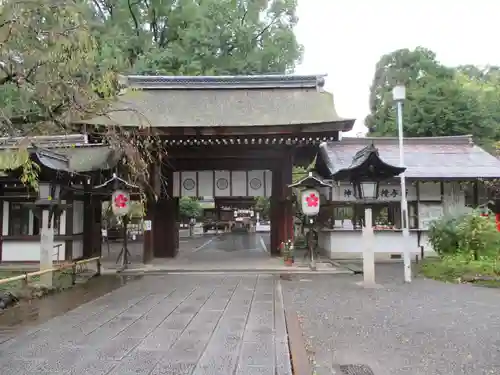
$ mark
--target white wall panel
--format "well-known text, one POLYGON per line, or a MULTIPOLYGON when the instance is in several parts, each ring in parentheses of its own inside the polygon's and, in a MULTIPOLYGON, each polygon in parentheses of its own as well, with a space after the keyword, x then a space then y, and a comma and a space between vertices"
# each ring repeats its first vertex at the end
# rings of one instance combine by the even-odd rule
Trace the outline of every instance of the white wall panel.
POLYGON ((261 196, 265 196, 265 189, 264 184, 265 186, 264 175, 264 170, 253 170, 248 172, 248 196, 254 197, 261 196))
POLYGON ((245 171, 232 171, 231 174, 231 180, 232 184, 231 195, 237 197, 243 197, 247 196, 247 172, 245 171))
POLYGON ((272 195, 272 172, 268 170, 266 170, 265 172, 264 170, 265 176, 265 180, 264 178, 265 184, 265 192, 264 192, 266 197, 271 197, 272 195))
POLYGON ((180 173, 181 179, 181 195, 184 196, 189 196, 194 197, 198 196, 197 191, 198 191, 198 187, 197 178, 198 180, 197 172, 193 171, 184 171, 180 173))
POLYGON ((219 197, 229 197, 230 195, 230 172, 228 171, 215 171, 215 192, 214 196, 219 197))
POLYGON ((220 197, 241 197, 252 196, 250 197, 265 196, 270 197, 272 193, 272 172, 267 170, 237 171, 231 171, 223 170, 211 171, 181 171, 173 173, 173 197, 187 196, 220 197))
POLYGON ((198 174, 198 192, 199 196, 204 197, 210 197, 214 196, 214 172, 212 171, 199 171, 198 174))

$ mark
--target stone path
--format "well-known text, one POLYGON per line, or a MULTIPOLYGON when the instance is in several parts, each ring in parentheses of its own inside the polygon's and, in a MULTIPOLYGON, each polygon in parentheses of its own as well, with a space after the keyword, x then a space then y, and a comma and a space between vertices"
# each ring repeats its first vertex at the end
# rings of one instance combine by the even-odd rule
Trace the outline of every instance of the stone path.
POLYGON ((233 276, 166 275, 145 277, 37 327, 7 342, 0 345, 0 371, 1 375, 93 374, 125 375, 132 374, 207 375, 255 375, 291 375, 282 297, 277 279, 272 276, 233 276))
POLYGON ((346 275, 326 276, 297 276, 291 281, 281 281, 286 308, 295 309, 301 318, 305 338, 310 349, 314 354, 317 375, 342 375, 337 365, 360 364, 369 366, 376 375, 473 375, 500 374, 500 290, 463 285, 448 284, 416 277, 411 284, 403 284, 403 264, 376 266, 376 280, 381 285, 381 289, 364 289, 355 284, 363 277, 346 275))

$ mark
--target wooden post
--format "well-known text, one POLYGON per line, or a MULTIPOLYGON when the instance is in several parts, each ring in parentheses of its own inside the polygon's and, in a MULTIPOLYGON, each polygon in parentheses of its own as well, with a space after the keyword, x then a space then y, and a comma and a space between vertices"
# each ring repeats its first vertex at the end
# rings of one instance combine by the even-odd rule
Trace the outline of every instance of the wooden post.
POLYGON ((167 181, 167 190, 160 194, 160 198, 156 203, 155 213, 153 219, 153 252, 155 257, 168 258, 172 258, 177 255, 178 245, 178 233, 177 222, 178 200, 173 197, 173 184, 168 182, 173 181, 173 171, 169 169, 162 171, 167 181))
POLYGON ((91 196, 90 192, 91 188, 88 182, 86 181, 84 182, 83 211, 83 256, 86 258, 90 257, 93 251, 93 237, 92 239, 93 231, 93 209, 91 201, 91 196))
POLYGON ((369 207, 365 209, 365 223, 362 230, 363 244, 363 267, 364 285, 369 287, 375 285, 375 274, 374 251, 373 246, 374 240, 373 236, 374 236, 372 224, 372 209, 369 207))
POLYGON ((280 243, 285 240, 283 231, 285 223, 284 224, 283 205, 283 199, 282 170, 275 167, 272 172, 272 194, 270 202, 271 230, 270 235, 271 239, 270 243, 271 247, 270 251, 272 256, 280 256, 280 243))
POLYGON ((151 196, 148 196, 146 202, 146 208, 145 206, 146 213, 144 218, 145 224, 144 232, 143 237, 143 263, 148 263, 152 261, 154 256, 153 247, 154 249, 153 226, 153 220, 155 216, 156 208, 156 203, 151 196))
MULTIPOLYGON (((42 212, 41 229, 40 252, 40 270, 52 269, 53 267, 52 255, 54 238, 53 222, 53 218, 49 221, 49 210, 43 208, 42 212)), ((48 272, 40 275, 40 280, 41 284, 50 287, 53 285, 53 272, 48 272)))
MULTIPOLYGON (((154 227, 153 223, 155 219, 156 213, 156 202, 151 194, 148 194, 146 200, 145 214, 144 221, 143 248, 143 263, 149 263, 153 260, 154 256, 154 227)), ((159 172, 159 171, 156 165, 149 165, 149 182, 150 186, 156 186, 155 181, 159 172)))

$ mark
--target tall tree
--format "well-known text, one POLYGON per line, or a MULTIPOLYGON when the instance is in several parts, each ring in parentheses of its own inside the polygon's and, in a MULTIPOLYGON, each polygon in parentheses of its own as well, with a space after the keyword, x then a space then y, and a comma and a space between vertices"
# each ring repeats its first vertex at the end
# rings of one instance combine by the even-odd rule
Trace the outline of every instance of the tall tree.
MULTIPOLYGON (((76 121, 101 115, 105 115, 118 90, 117 75, 124 66, 118 58, 110 58, 100 46, 92 25, 92 13, 84 0, 6 0, 0 6, 0 136, 6 137, 48 134, 64 134, 73 132, 73 125, 76 121)), ((149 137, 144 139, 130 133, 125 134, 118 128, 109 128, 103 134, 104 138, 118 148, 125 150, 126 165, 130 170, 130 175, 137 182, 147 182, 147 165, 153 156, 154 141, 149 137)), ((37 170, 27 157, 21 181, 37 186, 37 170)), ((26 153, 26 145, 20 144, 20 153, 26 153)))
POLYGON ((500 111, 493 108, 493 104, 500 93, 496 86, 491 81, 496 75, 494 67, 485 72, 474 66, 466 66, 456 69, 444 66, 437 61, 434 52, 420 47, 413 50, 401 49, 382 57, 377 65, 371 89, 370 102, 370 114, 364 122, 374 135, 391 136, 397 135, 397 128, 391 90, 397 82, 406 85, 407 95, 404 106, 404 136, 430 136, 472 134, 480 143, 487 144, 498 137, 498 127, 493 112, 500 115, 500 111))
POLYGON ((268 73, 282 73, 292 71, 302 55, 302 48, 296 40, 293 29, 297 22, 295 0, 137 0, 92 0, 95 17, 95 27, 99 34, 101 46, 108 56, 125 56, 130 71, 140 74, 195 75, 225 75, 268 73))

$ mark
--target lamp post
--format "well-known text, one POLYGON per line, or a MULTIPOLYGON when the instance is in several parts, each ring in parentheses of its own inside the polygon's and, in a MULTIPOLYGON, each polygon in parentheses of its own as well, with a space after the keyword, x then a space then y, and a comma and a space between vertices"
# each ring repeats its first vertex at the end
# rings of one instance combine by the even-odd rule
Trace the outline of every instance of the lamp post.
POLYGON ((305 218, 304 224, 309 227, 309 231, 307 232, 306 239, 308 250, 309 251, 305 254, 310 256, 310 269, 314 271, 316 270, 316 262, 315 255, 317 244, 318 234, 314 228, 315 221, 320 209, 320 193, 318 189, 323 187, 327 187, 331 188, 332 186, 324 181, 319 176, 315 176, 312 172, 309 172, 308 176, 295 183, 288 185, 289 188, 293 188, 300 189, 300 209, 305 218))
MULTIPOLYGON (((400 175, 401 205, 401 223, 403 238, 403 250, 404 272, 404 281, 408 283, 411 282, 412 275, 411 274, 411 267, 410 250, 408 246, 409 232, 409 226, 408 207, 406 193, 406 187, 405 174, 403 171, 400 175)), ((404 85, 398 84, 392 89, 393 99, 396 103, 397 111, 398 133, 399 147, 399 163, 401 168, 404 168, 404 156, 403 133, 403 103, 406 97, 406 90, 404 85)))
POLYGON ((372 180, 353 180, 351 181, 357 199, 364 203, 364 211, 365 217, 364 224, 362 228, 363 238, 363 284, 367 287, 371 287, 375 285, 375 263, 373 245, 373 238, 372 209, 369 203, 374 201, 378 198, 379 186, 378 181, 372 180))

